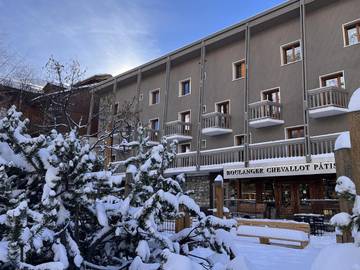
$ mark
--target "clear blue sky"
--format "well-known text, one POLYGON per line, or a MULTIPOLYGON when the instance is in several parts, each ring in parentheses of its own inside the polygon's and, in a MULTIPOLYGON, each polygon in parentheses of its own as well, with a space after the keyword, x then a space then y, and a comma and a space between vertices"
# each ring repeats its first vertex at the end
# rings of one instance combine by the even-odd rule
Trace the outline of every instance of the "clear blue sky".
POLYGON ((283 2, 283 0, 115 0, 0 0, 0 41, 21 57, 39 73, 51 54, 60 61, 67 62, 72 59, 77 59, 87 71, 87 75, 98 73, 110 73, 115 75, 215 32, 283 2))

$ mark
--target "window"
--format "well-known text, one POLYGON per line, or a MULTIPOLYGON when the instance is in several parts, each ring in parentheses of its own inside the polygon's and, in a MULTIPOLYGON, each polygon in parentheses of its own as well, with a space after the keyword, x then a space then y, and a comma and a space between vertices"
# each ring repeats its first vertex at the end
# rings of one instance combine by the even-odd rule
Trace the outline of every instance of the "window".
POLYGON ((151 120, 150 121, 150 128, 153 130, 160 130, 160 124, 159 119, 153 119, 151 120))
POLYGON ((160 102, 160 89, 158 89, 150 91, 149 104, 152 105, 159 104, 160 102))
POLYGON ((287 139, 297 138, 301 138, 304 137, 304 126, 300 126, 296 127, 292 127, 286 128, 287 139))
POLYGON ((185 96, 190 94, 191 92, 191 80, 189 79, 185 79, 187 80, 180 81, 179 84, 179 96, 185 96))
POLYGON ((179 152, 182 153, 186 153, 191 151, 191 147, 190 143, 185 143, 187 144, 180 144, 179 147, 179 152))
MULTIPOLYGON (((184 123, 191 123, 191 113, 190 111, 187 111, 179 113, 179 120, 184 123)), ((183 126, 183 131, 182 129, 183 134, 188 133, 190 130, 190 124, 187 124, 183 126)))
POLYGON ((118 114, 118 109, 119 105, 117 102, 114 106, 114 109, 113 114, 116 115, 118 114))
POLYGON ((230 112, 230 105, 229 101, 224 101, 226 102, 222 102, 216 103, 216 108, 217 112, 220 112, 224 114, 229 114, 230 112))
POLYGON ((296 41, 296 42, 282 46, 282 64, 284 65, 298 61, 302 59, 300 41, 296 41))
POLYGON ((233 63, 233 80, 235 80, 243 78, 246 76, 246 65, 245 60, 243 60, 233 63))
POLYGON ((202 113, 205 114, 207 110, 206 105, 203 105, 202 108, 202 113))
POLYGON ((349 46, 354 45, 360 43, 360 20, 357 21, 344 26, 345 45, 345 46, 349 46))
POLYGON ((281 206, 286 207, 292 206, 291 205, 291 201, 292 197, 291 190, 291 185, 289 184, 282 184, 281 187, 281 206))
POLYGON ((202 140, 201 143, 201 149, 206 149, 206 145, 207 141, 206 140, 202 140))
POLYGON ((334 86, 338 87, 345 88, 345 83, 344 76, 343 72, 332 73, 334 74, 325 75, 320 77, 321 87, 334 86))
POLYGON ((236 146, 240 146, 245 144, 245 134, 240 134, 242 135, 235 135, 234 138, 234 145, 236 146))
POLYGON ((278 88, 273 88, 275 89, 271 89, 262 91, 262 100, 266 100, 278 103, 280 103, 280 89, 278 88))
POLYGON ((308 184, 300 184, 299 187, 298 192, 299 190, 300 205, 303 206, 309 206, 310 204, 309 200, 310 198, 310 188, 308 184))

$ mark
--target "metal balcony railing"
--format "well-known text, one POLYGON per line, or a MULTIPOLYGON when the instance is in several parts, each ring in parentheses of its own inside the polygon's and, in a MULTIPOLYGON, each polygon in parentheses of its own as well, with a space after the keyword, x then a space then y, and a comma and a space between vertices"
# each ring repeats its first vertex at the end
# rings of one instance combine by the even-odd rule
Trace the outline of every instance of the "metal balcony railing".
POLYGON ((281 104, 276 102, 265 100, 264 101, 254 102, 256 103, 249 104, 249 120, 251 121, 264 119, 269 118, 277 120, 282 120, 281 109, 281 104))
POLYGON ((328 86, 310 90, 308 92, 308 103, 309 109, 321 108, 329 106, 333 106, 343 108, 347 108, 348 102, 348 94, 346 90, 342 88, 334 86, 328 86))
POLYGON ((202 128, 216 128, 227 129, 231 129, 231 117, 229 114, 225 114, 220 112, 212 112, 210 113, 209 113, 202 115, 202 128))

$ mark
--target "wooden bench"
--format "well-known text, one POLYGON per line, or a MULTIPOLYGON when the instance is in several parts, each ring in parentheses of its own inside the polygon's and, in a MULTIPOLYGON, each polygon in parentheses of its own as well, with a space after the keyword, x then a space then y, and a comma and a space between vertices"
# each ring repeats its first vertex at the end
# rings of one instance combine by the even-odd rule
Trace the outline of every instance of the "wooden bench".
POLYGON ((304 248, 308 245, 310 237, 310 228, 309 224, 301 222, 278 220, 256 219, 237 219, 238 223, 238 229, 237 234, 238 236, 253 237, 259 238, 260 244, 270 244, 270 240, 278 240, 282 241, 299 243, 301 245, 295 245, 275 243, 275 244, 282 245, 290 247, 299 248, 304 248))

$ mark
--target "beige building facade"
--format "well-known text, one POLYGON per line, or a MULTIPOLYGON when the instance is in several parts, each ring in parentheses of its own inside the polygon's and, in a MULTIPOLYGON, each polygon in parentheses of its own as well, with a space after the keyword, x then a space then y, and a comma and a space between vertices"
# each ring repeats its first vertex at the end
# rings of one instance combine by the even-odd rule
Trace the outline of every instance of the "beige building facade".
MULTIPOLYGON (((288 217, 300 212, 307 212, 331 215, 339 209, 334 191, 336 168, 334 162, 334 142, 340 132, 347 130, 345 118, 349 96, 360 86, 360 0, 291 0, 285 3, 138 67, 99 84, 93 93, 102 101, 111 99, 113 108, 120 106, 124 100, 136 100, 140 121, 149 128, 149 135, 155 143, 162 135, 179 141, 178 157, 167 173, 172 174, 186 172, 188 189, 195 189, 196 198, 205 210, 213 208, 213 180, 219 173, 225 177, 225 200, 228 207, 234 214, 273 217, 288 217)), ((120 156, 114 151, 113 162, 119 161, 120 156)))

